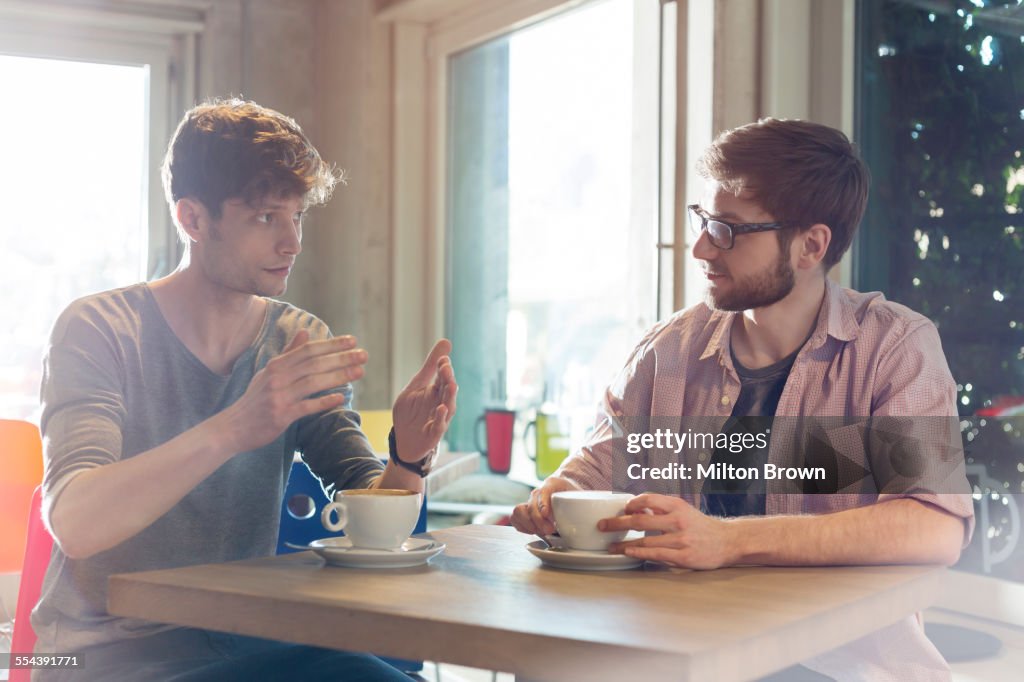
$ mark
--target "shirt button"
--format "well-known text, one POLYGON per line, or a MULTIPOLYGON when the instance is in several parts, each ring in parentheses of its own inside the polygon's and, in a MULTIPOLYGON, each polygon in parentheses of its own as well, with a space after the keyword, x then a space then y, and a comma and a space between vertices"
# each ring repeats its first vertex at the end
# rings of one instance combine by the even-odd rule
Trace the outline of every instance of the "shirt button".
POLYGON ((705 452, 701 452, 698 457, 701 462, 706 461, 707 457, 707 453, 705 452))
POLYGON ((721 404, 724 405, 728 405, 730 402, 730 398, 727 396, 723 396, 721 399, 721 404))

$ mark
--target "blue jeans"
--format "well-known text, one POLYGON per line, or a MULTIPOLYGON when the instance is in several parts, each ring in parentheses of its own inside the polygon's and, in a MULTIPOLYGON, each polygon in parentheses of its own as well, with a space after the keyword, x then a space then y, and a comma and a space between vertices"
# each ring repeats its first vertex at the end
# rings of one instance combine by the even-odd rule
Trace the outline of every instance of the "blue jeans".
POLYGON ((354 682, 409 681, 406 675, 372 655, 346 652, 189 628, 181 628, 159 634, 89 648, 82 652, 83 664, 79 671, 64 671, 54 679, 78 682, 199 682, 302 681, 308 680, 354 682))

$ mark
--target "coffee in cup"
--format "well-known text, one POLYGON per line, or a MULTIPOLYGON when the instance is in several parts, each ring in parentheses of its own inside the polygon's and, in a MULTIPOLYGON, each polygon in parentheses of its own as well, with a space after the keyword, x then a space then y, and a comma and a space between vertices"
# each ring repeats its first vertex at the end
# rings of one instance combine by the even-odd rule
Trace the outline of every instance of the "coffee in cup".
POLYGON ((324 527, 332 532, 344 531, 354 547, 385 550, 399 548, 410 536, 418 521, 422 497, 420 493, 398 489, 355 489, 335 492, 334 501, 322 508, 321 519, 324 527), (331 517, 333 513, 338 515, 336 523, 331 517))
POLYGON ((623 515, 628 502, 634 497, 630 494, 607 491, 565 491, 553 493, 551 500, 556 529, 570 549, 594 551, 607 551, 609 545, 623 540, 628 531, 601 532, 597 527, 598 520, 623 515))

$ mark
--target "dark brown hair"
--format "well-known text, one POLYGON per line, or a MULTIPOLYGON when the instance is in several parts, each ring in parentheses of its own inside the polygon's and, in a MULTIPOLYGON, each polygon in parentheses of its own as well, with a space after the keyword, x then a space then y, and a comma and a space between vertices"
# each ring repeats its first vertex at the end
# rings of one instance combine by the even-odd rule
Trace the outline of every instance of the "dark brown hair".
POLYGON ((342 175, 324 161, 294 120, 278 112, 249 101, 234 98, 207 102, 193 108, 186 113, 170 142, 162 169, 162 178, 166 197, 172 208, 180 198, 190 197, 202 203, 214 219, 220 218, 224 200, 239 198, 252 205, 267 197, 302 196, 307 206, 325 203, 342 175))
MULTIPOLYGON (((832 237, 823 261, 826 271, 836 264, 849 247, 865 209, 871 177, 856 148, 841 131, 809 121, 766 118, 722 133, 705 151, 697 163, 697 172, 702 177, 715 180, 733 194, 748 190, 756 202, 777 221, 794 225, 803 230, 821 222, 829 227, 832 237)), ((787 247, 794 234, 785 231, 777 233, 781 245, 787 247)))

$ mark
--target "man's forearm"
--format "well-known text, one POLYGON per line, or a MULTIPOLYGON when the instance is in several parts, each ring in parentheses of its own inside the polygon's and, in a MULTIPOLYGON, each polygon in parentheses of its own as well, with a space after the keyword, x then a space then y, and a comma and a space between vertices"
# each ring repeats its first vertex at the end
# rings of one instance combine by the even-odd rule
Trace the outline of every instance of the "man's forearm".
POLYGON ((370 488, 389 489, 401 489, 422 492, 424 491, 424 478, 395 464, 390 459, 380 477, 371 484, 370 488))
POLYGON ((61 493, 49 515, 55 539, 65 554, 74 559, 86 558, 115 546, 137 534, 165 514, 201 482, 235 454, 218 415, 213 417, 159 446, 130 458, 88 470, 74 476, 61 493))
POLYGON ((734 550, 732 564, 792 565, 844 565, 926 563, 950 565, 958 560, 964 532, 963 520, 934 507, 910 498, 894 500, 829 514, 792 516, 745 517, 726 522, 733 538, 734 550))

